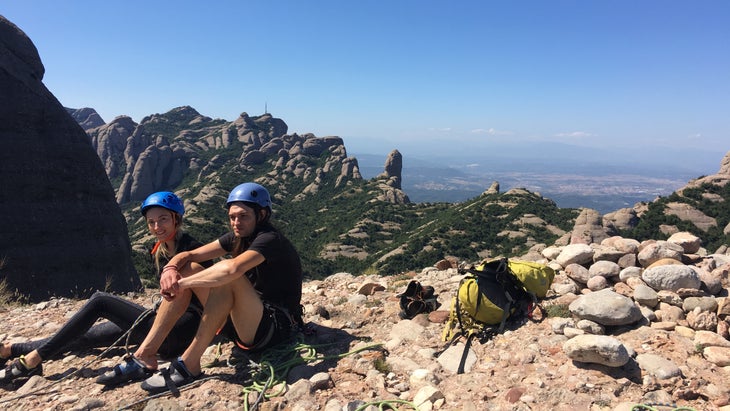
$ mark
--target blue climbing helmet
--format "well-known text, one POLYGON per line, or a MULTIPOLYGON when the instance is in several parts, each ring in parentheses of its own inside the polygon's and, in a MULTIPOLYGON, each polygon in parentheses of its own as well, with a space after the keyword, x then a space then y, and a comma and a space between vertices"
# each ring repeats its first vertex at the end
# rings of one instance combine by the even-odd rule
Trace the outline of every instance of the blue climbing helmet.
POLYGON ((241 184, 235 187, 230 193, 227 200, 227 207, 230 207, 231 203, 236 202, 247 202, 256 204, 263 208, 271 209, 271 199, 268 191, 262 186, 256 183, 249 182, 241 184))
POLYGON ((149 208, 154 207, 161 207, 174 212, 182 216, 185 212, 183 203, 179 197, 171 192, 163 191, 161 192, 157 192, 150 195, 145 199, 141 206, 141 214, 144 216, 149 208))

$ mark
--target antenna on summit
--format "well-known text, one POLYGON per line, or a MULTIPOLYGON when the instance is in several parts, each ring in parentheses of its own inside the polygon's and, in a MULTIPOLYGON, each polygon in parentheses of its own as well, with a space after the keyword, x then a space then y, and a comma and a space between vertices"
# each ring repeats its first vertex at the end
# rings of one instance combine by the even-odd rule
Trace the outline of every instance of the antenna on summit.
POLYGON ((265 114, 268 114, 267 106, 267 102, 265 102, 265 114))

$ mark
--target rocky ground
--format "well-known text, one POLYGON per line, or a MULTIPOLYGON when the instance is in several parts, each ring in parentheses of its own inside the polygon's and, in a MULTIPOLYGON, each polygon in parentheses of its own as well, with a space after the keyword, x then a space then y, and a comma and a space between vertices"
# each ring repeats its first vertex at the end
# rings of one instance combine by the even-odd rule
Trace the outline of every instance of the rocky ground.
MULTIPOLYGON (((560 317, 550 317, 540 323, 511 324, 508 331, 483 344, 473 344, 468 372, 458 375, 452 372, 464 347, 457 345, 452 356, 435 357, 446 345, 440 339, 450 300, 461 276, 453 269, 438 270, 433 268, 421 273, 382 278, 337 274, 322 281, 308 281, 304 288, 309 333, 302 337, 298 358, 302 360, 288 371, 288 385, 276 384, 269 392, 270 398, 254 403, 266 378, 257 383, 251 381, 252 366, 241 367, 243 356, 233 355, 230 342, 212 348, 203 361, 214 364, 205 371, 207 379, 181 391, 179 396, 165 395, 150 400, 136 383, 105 391, 93 379, 119 361, 124 350, 118 349, 98 359, 101 349, 70 353, 45 363, 44 377, 33 377, 21 386, 7 386, 0 393, 0 408, 23 410, 72 410, 111 409, 154 410, 213 409, 310 410, 354 410, 370 402, 372 411, 387 403, 399 409, 486 410, 630 410, 634 404, 653 404, 655 409, 668 410, 655 404, 669 404, 700 410, 728 410, 730 369, 706 361, 691 336, 646 324, 615 330, 613 335, 635 354, 653 353, 680 367, 681 375, 663 379, 647 374, 633 360, 619 368, 570 360, 562 347, 568 337, 555 331, 560 317), (442 305, 440 310, 410 320, 400 320, 398 295, 412 278, 434 286, 442 305), (238 369, 225 364, 229 357, 240 364, 238 369), (317 355, 306 349, 314 346, 317 355)), ((15 341, 50 334, 84 302, 62 298, 35 305, 9 307, 2 315, 2 340, 15 341)), ((153 291, 132 298, 149 306, 153 291)), ((547 305, 560 302, 562 297, 545 301, 547 305)))

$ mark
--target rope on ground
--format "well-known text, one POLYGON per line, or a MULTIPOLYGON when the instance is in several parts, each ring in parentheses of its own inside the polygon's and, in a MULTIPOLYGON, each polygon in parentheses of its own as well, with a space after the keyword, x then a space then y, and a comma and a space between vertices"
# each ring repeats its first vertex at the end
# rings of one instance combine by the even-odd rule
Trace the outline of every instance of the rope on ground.
POLYGON ((678 407, 676 404, 662 403, 647 403, 645 404, 637 404, 632 407, 630 411, 663 411, 661 410, 670 411, 696 411, 694 408, 682 406, 678 407))
MULTIPOLYGON (((265 351, 258 362, 248 361, 248 364, 243 364, 250 371, 251 383, 243 388, 244 402, 244 411, 255 410, 262 401, 281 395, 286 391, 286 378, 291 368, 303 364, 342 358, 367 350, 383 346, 379 343, 371 344, 346 352, 334 355, 326 355, 318 353, 317 349, 323 348, 329 345, 311 345, 305 343, 299 338, 292 343, 275 346, 265 351), (250 393, 257 393, 256 399, 253 403, 249 403, 250 393), (280 387, 274 392, 269 392, 275 386, 280 387)), ((230 366, 240 365, 233 361, 229 361, 230 366)))
POLYGON ((23 394, 8 398, 0 399, 0 404, 2 404, 31 396, 38 395, 49 394, 55 392, 55 386, 77 374, 82 370, 101 358, 107 353, 117 346, 124 338, 125 340, 125 351, 129 355, 129 337, 134 328, 147 318, 148 316, 156 311, 161 301, 161 297, 157 295, 152 297, 153 307, 142 312, 128 330, 124 332, 121 336, 102 352, 72 372, 57 380, 23 394))
MULTIPOLYGON (((128 404, 116 409, 118 411, 126 410, 131 408, 135 406, 146 402, 153 399, 167 396, 172 393, 169 391, 164 391, 156 394, 152 394, 132 403, 128 404)), ((193 388, 205 382, 213 380, 220 379, 220 376, 216 375, 212 376, 201 378, 184 385, 177 388, 181 392, 185 390, 193 388)))
MULTIPOLYGON (((322 355, 317 352, 317 348, 322 348, 334 344, 310 345, 303 342, 299 338, 292 343, 283 343, 268 349, 263 353, 258 363, 250 360, 245 363, 230 359, 226 361, 227 366, 232 367, 243 366, 247 368, 250 373, 250 379, 251 383, 243 387, 244 403, 244 411, 255 410, 263 400, 281 395, 286 391, 285 381, 289 371, 292 367, 307 363, 332 359, 340 359, 356 353, 382 346, 380 343, 367 345, 351 351, 335 355, 322 355), (257 392, 258 396, 253 403, 249 404, 249 394, 253 392, 257 392), (280 384, 279 389, 273 393, 269 392, 271 388, 280 384)), ((153 399, 170 395, 171 391, 166 391, 148 396, 117 409, 117 411, 122 411, 153 399)), ((185 385, 178 387, 181 392, 211 380, 221 379, 221 376, 213 376, 202 378, 185 385)), ((214 360, 210 363, 203 365, 203 368, 209 368, 220 364, 221 345, 217 344, 214 360)))
POLYGON ((395 399, 397 400, 384 400, 369 402, 361 405, 354 411, 363 411, 371 406, 377 406, 380 411, 387 409, 395 410, 395 404, 401 404, 406 405, 413 408, 414 410, 418 411, 419 409, 414 403, 404 400, 395 399))

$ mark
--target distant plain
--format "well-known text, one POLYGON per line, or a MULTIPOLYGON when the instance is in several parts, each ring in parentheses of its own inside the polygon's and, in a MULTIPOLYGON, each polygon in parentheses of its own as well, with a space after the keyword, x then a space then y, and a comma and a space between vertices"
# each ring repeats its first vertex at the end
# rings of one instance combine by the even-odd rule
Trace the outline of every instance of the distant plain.
MULTIPOLYGON (((499 183, 501 192, 514 188, 524 188, 555 201, 560 208, 592 208, 603 214, 627 207, 631 207, 638 202, 654 200, 658 196, 666 196, 685 185, 690 180, 701 176, 717 173, 723 155, 708 153, 697 153, 683 161, 678 159, 652 162, 598 152, 594 156, 578 153, 563 158, 547 156, 524 157, 499 155, 478 157, 466 153, 460 156, 432 155, 422 152, 416 158, 403 152, 402 187, 412 202, 459 202, 478 196, 490 187, 494 181, 499 183)), ((383 172, 386 155, 352 153, 358 160, 361 173, 368 180, 383 172)))

